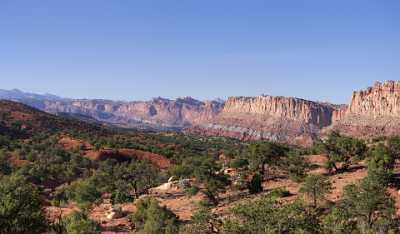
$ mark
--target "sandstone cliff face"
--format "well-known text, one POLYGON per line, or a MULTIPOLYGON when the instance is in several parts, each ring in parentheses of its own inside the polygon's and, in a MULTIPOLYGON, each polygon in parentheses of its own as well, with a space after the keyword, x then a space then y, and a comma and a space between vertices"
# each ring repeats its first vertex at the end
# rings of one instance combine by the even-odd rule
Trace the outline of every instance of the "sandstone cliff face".
POLYGON ((258 97, 237 97, 229 98, 224 107, 223 113, 228 114, 241 114, 270 115, 271 117, 287 119, 301 121, 308 124, 312 124, 321 127, 327 126, 331 124, 332 107, 314 102, 296 98, 288 97, 260 96, 258 97))
POLYGON ((400 81, 387 81, 383 83, 377 83, 373 86, 365 90, 356 92, 353 93, 352 100, 348 108, 342 111, 337 118, 332 128, 352 136, 370 138, 375 137, 396 135, 400 134, 400 81))
POLYGON ((347 105, 340 105, 333 111, 332 116, 332 122, 331 120, 332 124, 333 124, 341 120, 345 117, 348 107, 347 105))
POLYGON ((220 112, 223 106, 223 103, 211 101, 201 102, 191 98, 183 98, 172 100, 161 98, 156 98, 150 101, 121 102, 106 100, 71 100, 67 99, 59 100, 38 100, 29 103, 33 106, 50 113, 58 113, 62 112, 86 115, 96 119, 97 120, 115 124, 125 127, 139 127, 143 124, 151 126, 155 128, 161 127, 170 128, 181 128, 195 124, 199 124, 212 118, 220 112))
POLYGON ((262 139, 288 143, 309 145, 314 139, 321 128, 331 124, 332 116, 334 109, 333 105, 319 103, 296 98, 286 97, 261 96, 257 97, 233 97, 228 99, 221 113, 207 123, 193 128, 193 132, 209 135, 225 136, 237 138, 244 140, 262 140, 262 139))
POLYGON ((266 96, 252 97, 232 97, 225 102, 209 101, 203 102, 188 98, 181 98, 174 100, 158 98, 148 101, 125 102, 104 100, 76 100, 60 98, 53 95, 41 95, 26 93, 16 90, 8 91, 0 90, 0 98, 16 100, 50 113, 58 113, 62 112, 88 116, 97 120, 118 125, 124 127, 149 127, 161 130, 180 130, 185 129, 189 132, 199 134, 214 136, 224 136, 247 140, 270 140, 280 142, 299 144, 309 144, 317 137, 331 130, 338 130, 345 134, 357 137, 370 138, 384 136, 400 135, 400 81, 388 81, 383 83, 376 83, 373 87, 353 93, 352 100, 349 105, 335 105, 304 100, 299 98, 266 96))
POLYGON ((388 81, 383 83, 377 83, 373 86, 364 91, 354 92, 351 103, 348 110, 348 114, 356 114, 375 118, 385 116, 400 117, 400 81, 388 81))

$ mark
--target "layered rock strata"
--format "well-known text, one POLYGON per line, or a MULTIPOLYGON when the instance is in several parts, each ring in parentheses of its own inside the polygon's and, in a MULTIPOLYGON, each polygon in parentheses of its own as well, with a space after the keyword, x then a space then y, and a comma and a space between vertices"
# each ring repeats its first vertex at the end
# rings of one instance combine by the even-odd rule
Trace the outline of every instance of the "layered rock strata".
POLYGON ((212 101, 208 101, 202 102, 188 97, 174 100, 158 98, 148 101, 143 101, 125 102, 105 100, 72 100, 68 99, 54 100, 23 99, 19 100, 24 103, 50 113, 68 113, 77 114, 90 117, 100 121, 118 125, 124 127, 152 128, 162 130, 169 130, 173 129, 178 130, 182 128, 205 122, 214 117, 220 112, 223 107, 223 103, 212 101))
POLYGON ((400 134, 400 81, 387 81, 382 83, 377 82, 374 86, 370 87, 365 90, 354 92, 352 98, 350 105, 340 114, 338 114, 331 129, 337 130, 345 134, 357 137, 369 138, 373 138, 385 136, 392 136, 400 134))
POLYGON ((260 96, 258 97, 233 97, 228 99, 221 113, 206 124, 199 125, 193 128, 192 132, 208 135, 225 136, 232 137, 244 140, 268 140, 296 144, 311 144, 320 129, 330 125, 332 120, 332 114, 335 109, 333 105, 309 101, 297 98, 287 97, 260 96))

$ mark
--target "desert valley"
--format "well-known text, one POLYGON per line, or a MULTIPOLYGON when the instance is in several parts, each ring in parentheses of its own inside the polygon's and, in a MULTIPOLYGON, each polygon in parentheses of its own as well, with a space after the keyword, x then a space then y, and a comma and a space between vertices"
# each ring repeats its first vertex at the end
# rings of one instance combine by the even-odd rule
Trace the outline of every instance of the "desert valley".
POLYGON ((86 100, 62 98, 52 95, 38 95, 15 90, 0 92, 0 130, 0 175, 1 215, 6 215, 7 219, 0 221, 0 233, 223 233, 397 233, 399 229, 400 197, 398 177, 400 170, 400 81, 387 81, 353 93, 350 105, 341 105, 304 100, 299 98, 266 96, 250 97, 232 97, 225 101, 200 101, 189 98, 170 99, 156 98, 150 101, 134 101, 86 100))
POLYGON ((216 0, 187 1, 173 0, 120 1, 116 0, 0 0, 0 234, 400 234, 400 0, 250 0, 246 1, 216 0))

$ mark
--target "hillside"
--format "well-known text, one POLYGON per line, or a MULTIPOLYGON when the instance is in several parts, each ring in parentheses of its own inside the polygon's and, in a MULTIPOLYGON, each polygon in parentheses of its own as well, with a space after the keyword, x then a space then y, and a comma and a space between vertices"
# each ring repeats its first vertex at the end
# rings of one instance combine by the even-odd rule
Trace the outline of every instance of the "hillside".
POLYGON ((0 90, 0 98, 20 102, 49 113, 57 114, 60 113, 69 113, 74 116, 83 119, 92 118, 99 121, 116 125, 123 127, 143 129, 170 130, 179 130, 185 127, 204 122, 213 117, 222 109, 223 103, 216 101, 199 101, 189 97, 180 98, 173 100, 159 97, 148 101, 133 101, 129 102, 105 100, 72 99, 62 98, 52 95, 42 95, 27 93, 17 90, 5 91, 7 90, 0 90))
POLYGON ((74 119, 60 117, 49 114, 23 104, 11 101, 0 100, 0 126, 5 131, 2 131, 3 135, 8 135, 13 137, 22 138, 32 136, 39 133, 46 134, 72 131, 95 132, 105 132, 106 130, 99 125, 91 124, 74 119))

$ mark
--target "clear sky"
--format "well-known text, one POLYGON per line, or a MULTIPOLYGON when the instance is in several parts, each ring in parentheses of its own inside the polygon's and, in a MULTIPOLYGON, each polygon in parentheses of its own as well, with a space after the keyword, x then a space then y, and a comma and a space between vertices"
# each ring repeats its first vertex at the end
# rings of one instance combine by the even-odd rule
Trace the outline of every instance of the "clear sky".
POLYGON ((103 98, 124 100, 147 99, 157 96, 173 98, 181 96, 191 96, 202 99, 242 95, 251 96, 262 94, 292 96, 338 103, 347 102, 353 90, 367 87, 377 81, 400 79, 400 0, 144 0, 0 0, 0 89, 18 88, 27 91, 42 93, 47 92, 62 96, 81 98, 103 98))

